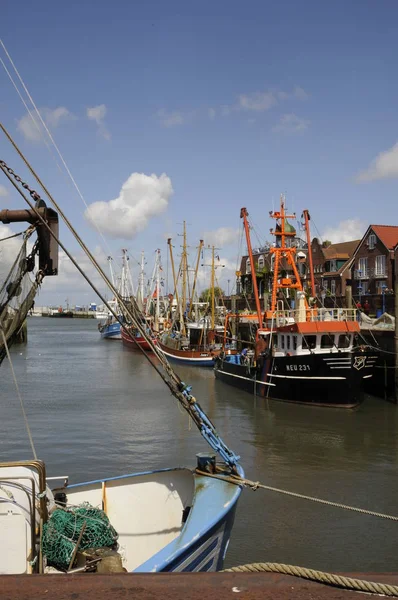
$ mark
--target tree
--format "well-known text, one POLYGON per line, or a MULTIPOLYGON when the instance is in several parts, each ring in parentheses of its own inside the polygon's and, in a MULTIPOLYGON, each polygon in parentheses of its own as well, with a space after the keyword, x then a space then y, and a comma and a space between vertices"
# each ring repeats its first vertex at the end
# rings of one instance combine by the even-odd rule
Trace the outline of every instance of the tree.
MULTIPOLYGON (((210 302, 211 298, 211 288, 206 288, 208 289, 203 290, 199 298, 200 303, 201 302, 210 302)), ((223 290, 219 287, 214 287, 214 295, 216 299, 224 296, 225 295, 223 290)))

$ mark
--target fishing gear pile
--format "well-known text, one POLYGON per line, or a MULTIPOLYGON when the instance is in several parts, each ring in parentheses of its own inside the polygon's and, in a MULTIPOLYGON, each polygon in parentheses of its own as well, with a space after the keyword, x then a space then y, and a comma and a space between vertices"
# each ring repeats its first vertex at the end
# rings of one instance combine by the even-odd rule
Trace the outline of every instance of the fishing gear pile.
POLYGON ((68 570, 73 556, 76 550, 83 551, 88 549, 111 548, 115 546, 119 535, 112 526, 105 512, 92 506, 88 503, 84 503, 78 506, 66 509, 60 508, 54 510, 49 519, 43 526, 42 548, 48 565, 63 571, 68 570))

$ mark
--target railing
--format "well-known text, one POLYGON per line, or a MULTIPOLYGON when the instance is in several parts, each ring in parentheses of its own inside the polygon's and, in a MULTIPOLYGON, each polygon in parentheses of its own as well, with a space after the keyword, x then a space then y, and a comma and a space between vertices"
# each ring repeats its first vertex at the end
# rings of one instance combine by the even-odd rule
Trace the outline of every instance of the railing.
POLYGON ((366 279, 370 277, 370 270, 368 269, 364 270, 355 270, 354 275, 354 279, 366 279))
POLYGON ((328 321, 356 321, 357 310, 354 308, 346 309, 348 308, 333 308, 329 309, 321 307, 323 308, 318 308, 298 310, 286 310, 276 311, 274 314, 275 321, 278 326, 286 325, 290 323, 309 321, 313 322, 328 321))

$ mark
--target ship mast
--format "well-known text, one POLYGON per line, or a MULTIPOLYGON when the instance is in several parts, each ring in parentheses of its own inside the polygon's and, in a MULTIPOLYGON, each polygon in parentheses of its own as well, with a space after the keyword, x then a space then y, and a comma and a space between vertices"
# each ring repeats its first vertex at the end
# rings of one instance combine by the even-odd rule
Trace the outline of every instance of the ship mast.
POLYGON ((168 238, 167 243, 169 247, 170 259, 172 268, 173 282, 174 288, 173 299, 175 295, 175 297, 178 305, 178 299, 179 301, 178 295, 178 291, 176 275, 172 248, 171 238, 168 238))
POLYGON ((140 309, 143 310, 144 304, 144 274, 145 260, 144 251, 141 251, 141 265, 140 269, 139 288, 139 293, 138 304, 140 309))
POLYGON ((308 209, 303 210, 303 214, 305 221, 305 228, 307 240, 308 255, 310 271, 311 287, 311 291, 312 297, 316 297, 315 283, 314 276, 313 263, 312 248, 311 243, 310 228, 309 223, 310 217, 308 209))
POLYGON ((296 247, 287 242, 288 239, 292 241, 295 236, 295 230, 285 220, 289 218, 296 218, 295 214, 286 214, 285 209, 285 204, 283 195, 281 195, 281 206, 280 211, 275 212, 270 211, 270 216, 278 221, 275 230, 271 230, 271 234, 275 236, 276 240, 276 245, 270 249, 270 253, 275 255, 271 308, 271 312, 275 312, 277 308, 277 299, 278 291, 282 289, 295 289, 303 291, 302 285, 295 261, 296 247), (287 265, 291 266, 295 280, 294 282, 287 278, 281 278, 282 259, 286 259, 287 265))
POLYGON ((192 312, 195 295, 196 286, 197 280, 198 270, 200 258, 203 246, 203 240, 200 240, 198 250, 197 260, 196 265, 193 285, 189 311, 189 317, 191 316, 192 312))
POLYGON ((212 254, 211 277, 211 329, 214 330, 215 326, 215 288, 214 290, 215 282, 215 248, 213 244, 212 249, 212 254))
POLYGON ((184 336, 186 332, 185 327, 184 314, 186 310, 187 300, 187 274, 188 266, 187 253, 186 230, 186 221, 183 221, 183 248, 181 261, 182 281, 182 295, 180 311, 181 319, 181 332, 184 336))
POLYGON ((253 284, 253 290, 255 298, 256 308, 258 317, 259 327, 261 329, 263 325, 263 319, 261 311, 259 296, 258 291, 256 275, 253 256, 250 235, 249 225, 247 220, 248 214, 246 208, 242 208, 240 214, 240 218, 243 218, 244 227, 245 231, 250 263, 251 267, 252 280, 253 284))
POLYGON ((160 304, 160 249, 157 250, 156 259, 156 301, 155 324, 155 331, 159 331, 160 304))

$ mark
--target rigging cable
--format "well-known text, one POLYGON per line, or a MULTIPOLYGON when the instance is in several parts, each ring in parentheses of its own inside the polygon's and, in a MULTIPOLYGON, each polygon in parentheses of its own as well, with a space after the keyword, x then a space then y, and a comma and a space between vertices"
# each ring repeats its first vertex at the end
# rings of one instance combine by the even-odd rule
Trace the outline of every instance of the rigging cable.
MULTIPOLYGON (((34 108, 34 110, 57 153, 72 183, 87 210, 89 207, 65 160, 42 116, 33 99, 6 47, 1 38, 0 39, 0 43, 22 86, 29 100, 34 108)), ((7 67, 0 56, 0 61, 24 106, 27 111, 37 130, 54 160, 61 173, 64 174, 41 129, 38 123, 34 117, 7 67)), ((110 254, 112 254, 110 247, 102 232, 96 223, 93 222, 94 226, 102 239, 110 254)))
POLYGON ((32 436, 27 416, 25 410, 24 405, 18 384, 14 369, 5 334, 2 325, 0 325, 0 329, 2 336, 4 347, 5 347, 13 378, 16 389, 17 395, 20 402, 21 409, 25 424, 33 455, 35 460, 38 460, 37 455, 32 436))
MULTIPOLYGON (((184 383, 171 367, 163 352, 147 334, 140 320, 140 311, 134 298, 128 307, 74 228, 50 193, 7 131, 0 122, 0 128, 57 210, 87 256, 109 288, 114 294, 123 310, 123 314, 128 317, 141 334, 148 342, 153 352, 158 358, 165 372, 167 378, 154 363, 142 347, 138 343, 137 346, 161 377, 172 392, 191 416, 205 440, 210 444, 213 449, 221 455, 223 459, 230 467, 235 468, 239 458, 223 441, 219 436, 214 425, 207 416, 197 401, 191 394, 191 387, 184 383)), ((10 174, 11 169, 6 169, 2 160, 0 167, 28 204, 42 222, 95 292, 101 299, 116 319, 123 325, 121 317, 115 313, 103 296, 51 230, 47 223, 36 210, 34 206, 13 181, 10 174)))

